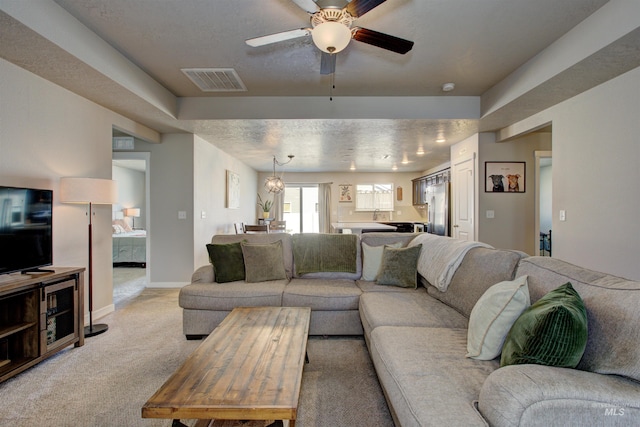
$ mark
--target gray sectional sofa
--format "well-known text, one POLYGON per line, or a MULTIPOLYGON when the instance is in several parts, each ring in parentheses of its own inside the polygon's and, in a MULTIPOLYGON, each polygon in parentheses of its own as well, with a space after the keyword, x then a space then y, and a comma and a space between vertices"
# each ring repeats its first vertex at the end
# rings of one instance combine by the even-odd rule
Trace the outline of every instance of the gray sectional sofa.
POLYGON ((281 240, 285 278, 257 283, 242 281, 215 283, 213 265, 202 266, 193 274, 192 283, 181 289, 179 302, 183 310, 183 330, 188 339, 208 335, 235 306, 308 306, 312 308, 310 335, 363 335, 395 423, 399 426, 457 426, 488 425, 497 426, 640 425, 640 283, 585 269, 549 257, 528 257, 520 252, 500 250, 480 245, 466 247, 464 251, 453 251, 459 259, 441 272, 447 276, 446 290, 430 270, 447 259, 448 249, 461 243, 451 238, 399 233, 368 233, 361 236, 345 235, 343 244, 354 245, 354 265, 347 271, 331 271, 331 263, 324 264, 316 259, 332 251, 313 252, 316 273, 302 267, 305 245, 316 247, 317 242, 286 234, 240 235, 216 235, 211 244, 237 243, 245 240, 262 246, 281 240), (487 361, 468 357, 468 335, 473 309, 486 291, 498 283, 512 280, 526 275, 529 303, 534 303, 558 286, 570 282, 585 304, 588 323, 588 338, 583 355, 576 369, 530 364, 519 364, 500 367, 500 356, 487 361), (382 285, 363 279, 363 261, 367 264, 370 249, 393 244, 402 247, 414 246, 422 242, 417 288, 382 285))

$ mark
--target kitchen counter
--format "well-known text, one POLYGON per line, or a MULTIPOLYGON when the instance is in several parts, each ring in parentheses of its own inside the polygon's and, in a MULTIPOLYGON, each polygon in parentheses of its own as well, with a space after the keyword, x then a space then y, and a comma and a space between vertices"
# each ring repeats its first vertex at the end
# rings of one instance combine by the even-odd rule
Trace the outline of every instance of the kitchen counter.
POLYGON ((332 223, 332 231, 336 233, 345 233, 345 229, 354 234, 361 234, 363 230, 368 231, 394 231, 398 228, 394 226, 376 222, 339 222, 337 223, 332 223))

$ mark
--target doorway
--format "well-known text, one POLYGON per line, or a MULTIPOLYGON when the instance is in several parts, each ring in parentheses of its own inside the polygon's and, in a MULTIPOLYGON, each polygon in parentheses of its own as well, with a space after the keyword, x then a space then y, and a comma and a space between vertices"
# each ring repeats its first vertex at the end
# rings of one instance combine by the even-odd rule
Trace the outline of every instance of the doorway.
POLYGON ((287 184, 284 195, 283 210, 283 218, 286 222, 286 228, 289 233, 319 233, 319 212, 318 185, 312 184, 287 184))
POLYGON ((118 182, 118 203, 113 206, 113 219, 121 218, 130 228, 130 235, 114 234, 114 258, 112 266, 114 279, 113 298, 116 307, 141 292, 150 282, 152 264, 150 254, 150 236, 151 232, 150 215, 150 152, 112 152, 112 178, 118 182))
POLYGON ((535 177, 536 181, 535 196, 535 236, 540 236, 540 240, 535 242, 534 255, 539 255, 552 256, 552 219, 553 214, 552 207, 552 151, 535 151, 535 177))

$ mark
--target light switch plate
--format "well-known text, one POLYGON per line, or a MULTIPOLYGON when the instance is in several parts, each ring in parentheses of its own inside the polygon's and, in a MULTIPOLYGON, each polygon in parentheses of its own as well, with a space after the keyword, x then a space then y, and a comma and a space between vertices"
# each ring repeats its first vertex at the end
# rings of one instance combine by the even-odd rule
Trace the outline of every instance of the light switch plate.
POLYGON ((186 211, 179 211, 178 214, 178 219, 183 220, 187 218, 187 214, 186 211))
POLYGON ((564 210, 560 210, 559 213, 559 220, 562 221, 566 221, 566 211, 564 210))
POLYGON ((495 211, 493 210, 487 210, 486 213, 486 218, 491 219, 495 218, 495 211))

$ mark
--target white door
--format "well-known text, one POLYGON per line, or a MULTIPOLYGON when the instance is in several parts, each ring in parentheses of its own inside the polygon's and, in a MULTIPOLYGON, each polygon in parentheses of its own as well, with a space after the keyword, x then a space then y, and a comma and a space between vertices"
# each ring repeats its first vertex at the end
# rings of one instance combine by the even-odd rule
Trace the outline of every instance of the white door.
POLYGON ((453 192, 452 200, 453 202, 452 237, 459 239, 470 241, 476 240, 474 225, 475 185, 475 162, 474 155, 457 160, 453 165, 452 170, 453 192))

